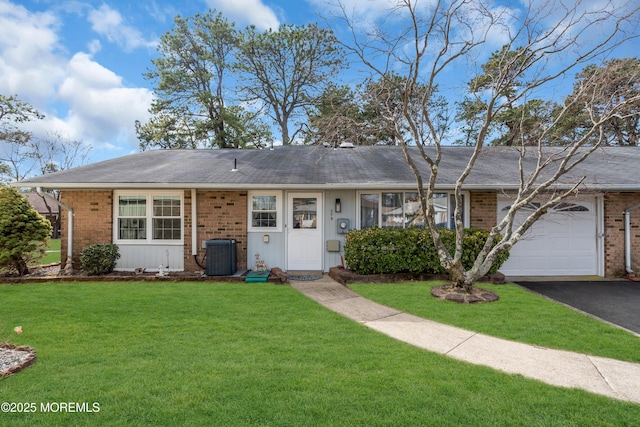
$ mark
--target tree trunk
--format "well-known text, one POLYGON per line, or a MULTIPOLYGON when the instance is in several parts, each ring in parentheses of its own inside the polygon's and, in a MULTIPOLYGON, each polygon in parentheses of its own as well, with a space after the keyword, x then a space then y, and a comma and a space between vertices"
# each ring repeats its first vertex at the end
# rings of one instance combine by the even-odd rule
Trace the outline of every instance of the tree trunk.
POLYGON ((50 218, 50 222, 52 226, 53 230, 52 231, 52 238, 55 239, 59 239, 60 237, 61 219, 59 214, 55 215, 52 214, 50 218))
POLYGON ((466 277, 465 273, 465 269, 460 261, 454 261, 451 265, 449 271, 454 288, 458 291, 466 293, 470 293, 472 289, 472 283, 469 283, 466 277))
POLYGON ((14 265, 17 270, 18 270, 18 275, 23 276, 29 273, 29 269, 25 260, 19 255, 14 258, 14 265))
POLYGON ((280 124, 281 124, 282 144, 286 146, 291 144, 291 142, 289 138, 288 125, 288 120, 287 118, 283 118, 283 119, 280 124))

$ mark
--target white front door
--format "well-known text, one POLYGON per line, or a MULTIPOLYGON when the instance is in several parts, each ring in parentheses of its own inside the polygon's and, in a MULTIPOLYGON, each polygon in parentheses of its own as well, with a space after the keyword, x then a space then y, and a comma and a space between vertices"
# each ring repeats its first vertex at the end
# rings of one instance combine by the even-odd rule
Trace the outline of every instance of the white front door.
POLYGON ((287 267, 288 271, 297 270, 307 270, 322 271, 323 242, 322 219, 322 193, 289 193, 288 198, 288 215, 286 223, 287 231, 287 267))

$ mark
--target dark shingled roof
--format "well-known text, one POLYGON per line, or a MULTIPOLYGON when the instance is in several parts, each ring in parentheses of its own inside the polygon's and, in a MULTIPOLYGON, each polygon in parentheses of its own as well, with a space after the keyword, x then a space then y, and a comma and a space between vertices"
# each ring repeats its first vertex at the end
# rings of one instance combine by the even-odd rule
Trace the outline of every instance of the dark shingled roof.
POLYGON ((59 213, 60 208, 57 204, 49 202, 45 203, 43 197, 34 192, 21 193, 31 204, 36 211, 41 214, 49 214, 49 209, 51 209, 51 213, 55 214, 59 213))
MULTIPOLYGON (((67 188, 213 188, 217 189, 298 188, 350 188, 371 189, 415 187, 416 181, 404 157, 402 148, 397 146, 364 146, 334 149, 320 146, 289 146, 266 150, 166 150, 148 151, 29 179, 12 185, 24 187, 67 188)), ((597 150, 582 164, 560 181, 568 185, 579 177, 586 176, 583 187, 590 189, 629 191, 640 190, 639 168, 640 162, 640 147, 605 147, 597 150)), ((518 150, 508 147, 485 147, 466 181, 465 188, 477 190, 517 188, 519 181, 518 150)), ((443 146, 443 155, 438 174, 438 186, 442 189, 452 188, 472 153, 472 147, 443 146)), ((426 183, 430 172, 426 164, 420 159, 416 147, 411 147, 413 157, 419 165, 426 183)), ((536 151, 531 149, 527 152, 525 170, 530 171, 537 160, 536 151)), ((548 148, 543 151, 545 159, 560 150, 548 148)), ((434 147, 427 147, 430 152, 435 152, 434 147)))

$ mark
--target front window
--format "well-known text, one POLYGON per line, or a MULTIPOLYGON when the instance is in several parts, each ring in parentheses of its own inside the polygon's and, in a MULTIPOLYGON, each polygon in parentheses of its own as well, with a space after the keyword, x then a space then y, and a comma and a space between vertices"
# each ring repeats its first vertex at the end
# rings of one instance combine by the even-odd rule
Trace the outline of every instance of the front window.
POLYGON ((118 239, 123 240, 146 240, 147 236, 146 231, 146 196, 142 195, 130 195, 126 196, 119 196, 118 201, 118 239))
POLYGON ((273 193, 249 193, 249 231, 280 231, 281 225, 281 212, 280 192, 273 193))
POLYGON ((167 194, 141 193, 132 194, 118 194, 116 198, 117 202, 116 213, 116 240, 121 241, 149 242, 162 241, 182 241, 182 194, 167 194))
POLYGON ((181 196, 153 196, 153 213, 152 217, 153 223, 153 240, 181 240, 181 196))
POLYGON ((361 228, 367 228, 372 227, 379 224, 379 194, 360 194, 360 220, 361 228))
MULTIPOLYGON (((368 192, 361 193, 359 198, 360 224, 361 229, 377 226, 383 228, 395 228, 424 227, 425 223, 418 194, 417 192, 368 192)), ((454 214, 455 204, 455 198, 453 193, 443 193, 434 193, 433 199, 435 214, 435 221, 438 227, 455 228, 454 214)), ((463 197, 463 213, 464 211, 464 195, 463 197)))
POLYGON ((404 216, 403 197, 403 193, 382 193, 381 204, 381 213, 382 217, 381 226, 384 228, 404 228, 404 216))

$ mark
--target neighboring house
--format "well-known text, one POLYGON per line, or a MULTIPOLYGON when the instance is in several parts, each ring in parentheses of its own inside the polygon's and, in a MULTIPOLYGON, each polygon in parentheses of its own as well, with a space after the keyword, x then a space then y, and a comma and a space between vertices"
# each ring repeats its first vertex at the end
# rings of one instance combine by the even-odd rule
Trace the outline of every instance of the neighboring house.
POLYGON ((56 204, 46 200, 41 196, 35 192, 30 191, 22 194, 30 203, 35 210, 46 219, 49 220, 53 228, 52 231, 52 238, 56 239, 59 238, 60 232, 60 207, 56 204))
MULTIPOLYGON (((350 229, 374 226, 405 227, 424 223, 417 205, 416 182, 406 163, 401 147, 375 146, 333 149, 324 147, 291 146, 265 150, 195 150, 149 151, 25 180, 13 185, 61 189, 64 206, 73 209, 73 258, 77 259, 82 248, 92 243, 115 243, 120 247, 121 257, 116 265, 119 270, 152 269, 168 265, 170 270, 196 271, 205 251, 206 241, 214 239, 236 239, 238 269, 253 268, 256 254, 270 267, 279 267, 285 270, 326 270, 341 263, 345 233, 350 229)), ((565 187, 577 176, 587 175, 578 195, 552 208, 512 250, 510 258, 500 271, 508 275, 566 275, 625 276, 625 253, 632 268, 640 268, 640 209, 629 212, 629 227, 625 226, 624 211, 640 205, 640 183, 637 166, 640 162, 640 149, 633 147, 601 148, 559 185, 565 187), (629 232, 630 241, 625 252, 625 231, 629 232)), ((464 220, 466 226, 488 229, 493 226, 510 204, 510 196, 518 187, 518 151, 508 147, 486 147, 464 186, 464 220)), ((438 223, 450 226, 454 200, 452 192, 455 182, 471 153, 470 147, 445 147, 438 179, 439 192, 435 198, 438 223)), ((67 211, 63 209, 63 259, 67 250, 67 211)), ((426 165, 422 172, 428 176, 426 165)))

